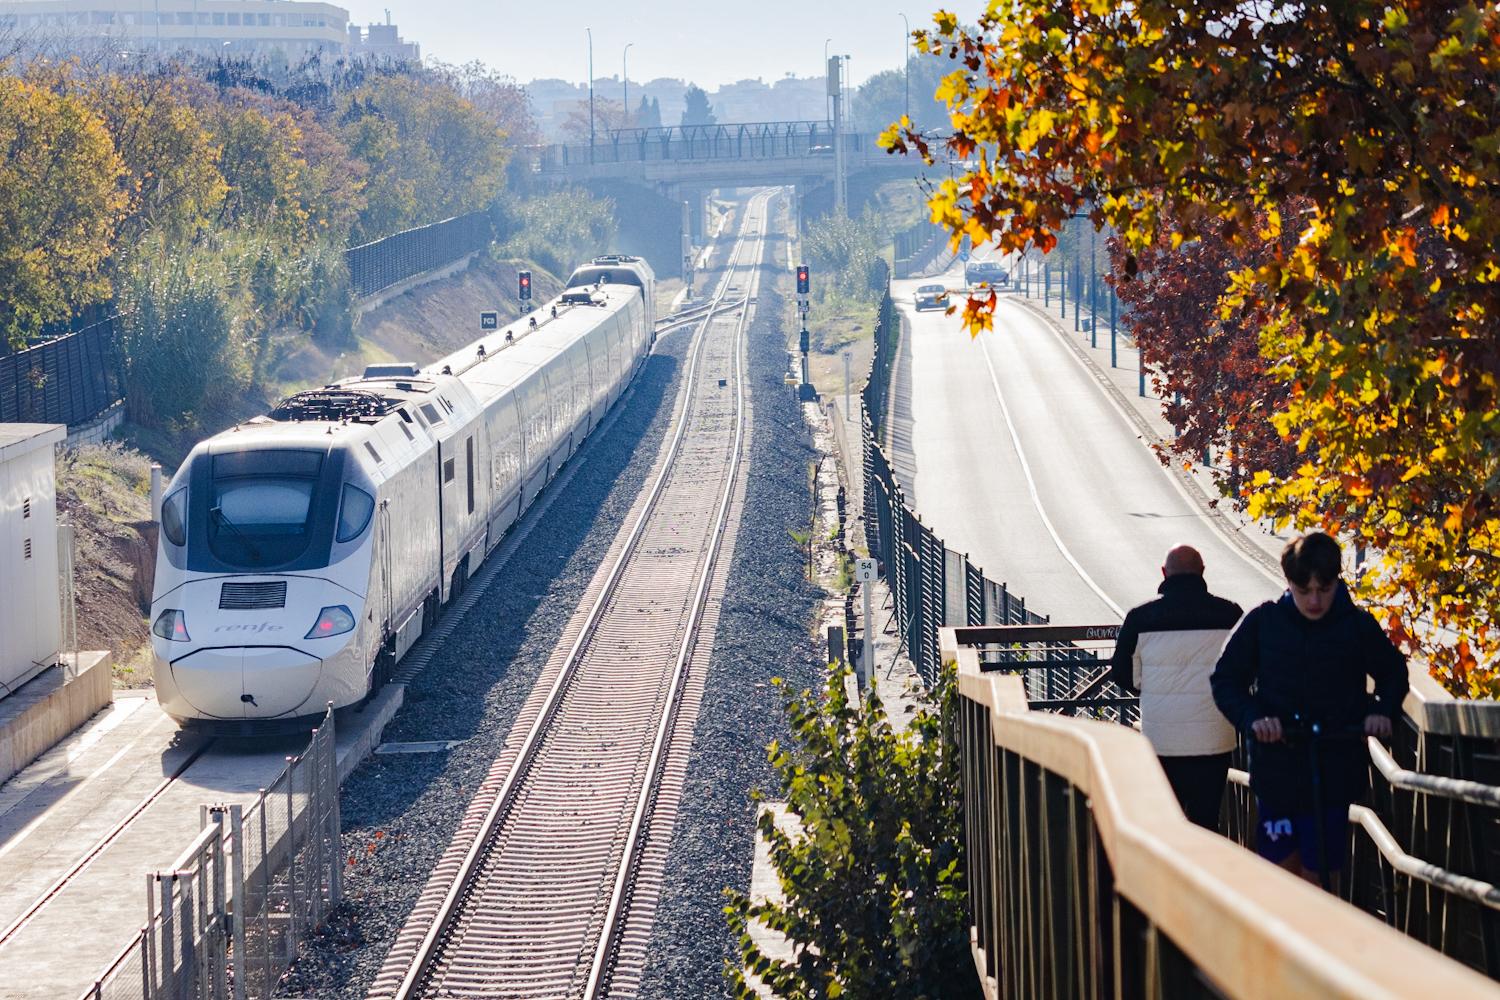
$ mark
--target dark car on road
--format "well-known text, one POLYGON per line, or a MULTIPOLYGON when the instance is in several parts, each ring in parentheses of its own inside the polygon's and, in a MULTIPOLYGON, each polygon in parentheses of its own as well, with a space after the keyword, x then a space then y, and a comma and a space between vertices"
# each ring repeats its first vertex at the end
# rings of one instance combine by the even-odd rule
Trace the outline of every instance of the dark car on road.
POLYGON ((916 310, 920 311, 930 308, 946 309, 948 305, 948 292, 946 287, 940 284, 929 284, 918 287, 914 295, 914 303, 916 310))
POLYGON ((965 284, 969 286, 988 285, 993 287, 1009 285, 1009 273, 1000 263, 993 261, 971 261, 964 266, 965 284))

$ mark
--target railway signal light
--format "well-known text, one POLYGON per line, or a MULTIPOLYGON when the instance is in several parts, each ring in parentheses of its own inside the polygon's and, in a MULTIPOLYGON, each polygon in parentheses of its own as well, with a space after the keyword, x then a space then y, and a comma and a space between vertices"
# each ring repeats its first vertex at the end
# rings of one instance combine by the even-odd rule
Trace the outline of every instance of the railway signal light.
POLYGON ((518 272, 518 284, 519 298, 523 301, 529 301, 532 297, 532 276, 530 270, 522 270, 518 272))
POLYGON ((797 295, 805 295, 809 294, 810 288, 810 281, 809 266, 804 264, 797 267, 797 295))

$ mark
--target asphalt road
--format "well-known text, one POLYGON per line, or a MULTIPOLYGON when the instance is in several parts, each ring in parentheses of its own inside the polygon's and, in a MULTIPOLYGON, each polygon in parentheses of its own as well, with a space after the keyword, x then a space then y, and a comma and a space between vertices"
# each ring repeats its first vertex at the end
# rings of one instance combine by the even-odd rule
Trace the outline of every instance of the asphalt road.
POLYGON ((1028 606, 1060 623, 1094 624, 1118 621, 1124 610, 1154 595, 1163 555, 1175 543, 1191 543, 1203 553, 1210 589, 1248 608, 1280 593, 1282 584, 1225 538, 1216 515, 1204 511, 1163 467, 1092 374, 1041 316, 1002 295, 993 331, 971 340, 958 315, 912 309, 912 290, 935 279, 959 290, 963 281, 959 267, 941 278, 893 282, 892 290, 910 330, 910 426, 898 430, 898 441, 910 441, 914 507, 939 536, 1027 600, 1028 606))

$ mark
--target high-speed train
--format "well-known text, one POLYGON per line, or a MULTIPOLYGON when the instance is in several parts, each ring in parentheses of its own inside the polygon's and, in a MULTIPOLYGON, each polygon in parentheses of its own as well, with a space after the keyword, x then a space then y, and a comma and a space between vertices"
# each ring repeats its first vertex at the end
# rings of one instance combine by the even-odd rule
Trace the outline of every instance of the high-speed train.
POLYGON ((576 270, 561 296, 432 365, 375 365, 361 376, 292 396, 273 410, 197 444, 165 491, 151 612, 155 685, 160 704, 178 723, 257 732, 360 701, 379 685, 515 522, 616 401, 649 351, 654 325, 654 275, 643 259, 608 255, 576 270))

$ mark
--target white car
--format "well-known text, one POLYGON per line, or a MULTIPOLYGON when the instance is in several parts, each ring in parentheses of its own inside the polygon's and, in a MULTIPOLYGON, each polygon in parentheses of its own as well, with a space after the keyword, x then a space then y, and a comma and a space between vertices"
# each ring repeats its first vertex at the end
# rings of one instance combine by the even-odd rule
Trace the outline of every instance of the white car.
POLYGON ((947 309, 948 305, 948 291, 944 285, 938 284, 930 284, 917 287, 914 296, 914 304, 917 312, 929 308, 947 309))

